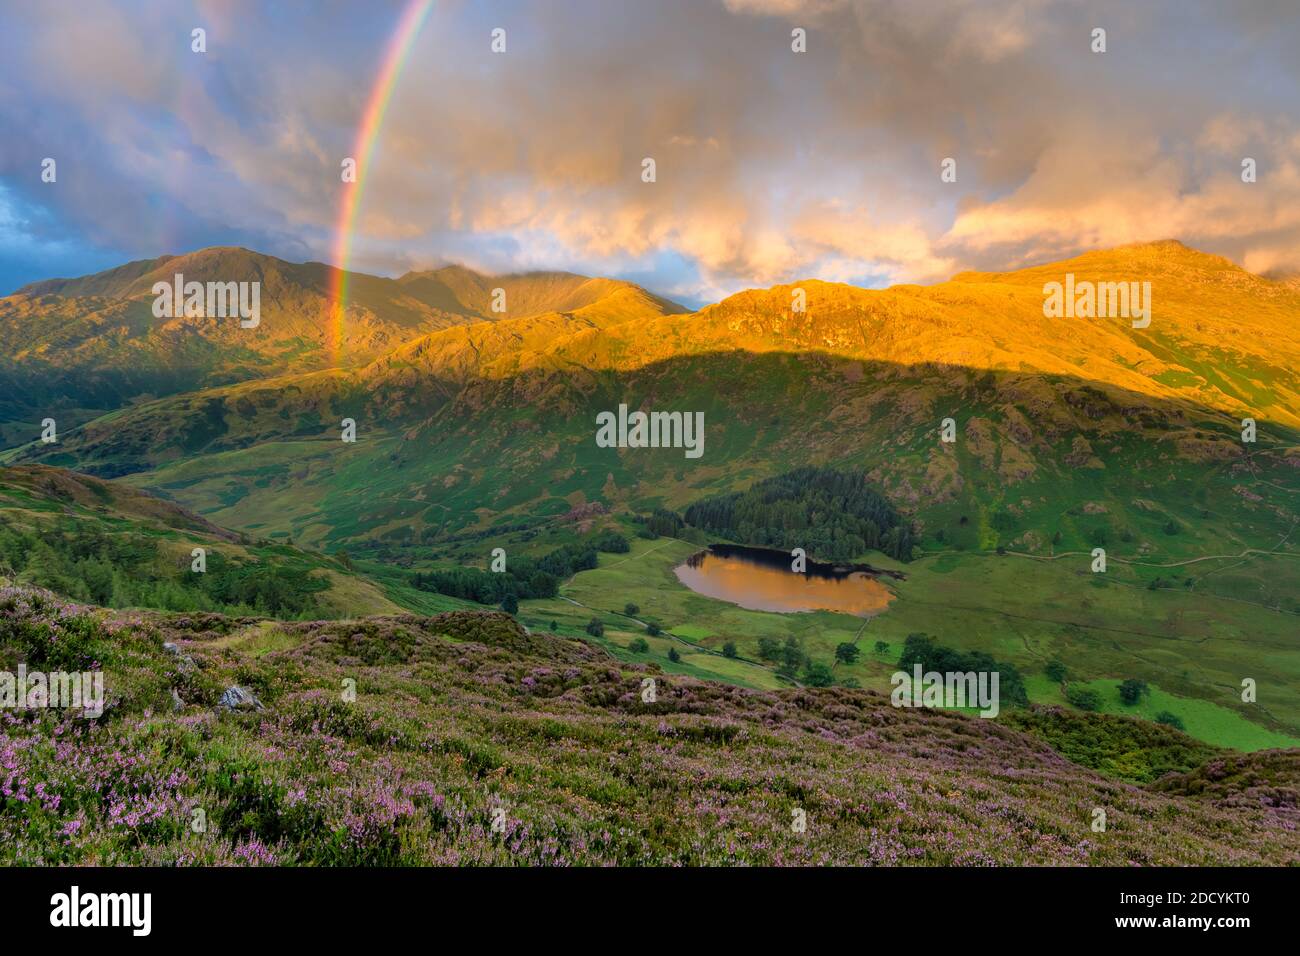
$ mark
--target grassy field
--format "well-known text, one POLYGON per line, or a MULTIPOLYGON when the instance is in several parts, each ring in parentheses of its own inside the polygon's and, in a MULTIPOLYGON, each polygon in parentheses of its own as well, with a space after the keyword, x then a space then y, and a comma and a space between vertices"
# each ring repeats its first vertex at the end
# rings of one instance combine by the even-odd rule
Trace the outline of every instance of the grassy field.
MULTIPOLYGON (((1247 752, 1265 749, 1300 747, 1300 738, 1264 728, 1226 706, 1206 700, 1175 696, 1154 685, 1149 685, 1149 690, 1136 705, 1128 706, 1120 700, 1118 692, 1120 681, 1116 679, 1100 679, 1072 684, 1098 693, 1102 702, 1099 713, 1140 718, 1153 721, 1163 712, 1173 713, 1183 721, 1185 732, 1192 737, 1220 746, 1247 752)), ((1039 674, 1028 681, 1032 702, 1067 706, 1061 687, 1039 674)))
POLYGON ((1009 556, 984 555, 928 559, 909 564, 907 580, 895 586, 900 597, 867 628, 871 639, 900 644, 909 632, 928 632, 944 644, 983 651, 1017 665, 1025 674, 1039 674, 1050 659, 1057 659, 1082 680, 1139 678, 1171 695, 1169 710, 1186 720, 1190 732, 1210 742, 1228 744, 1213 722, 1200 721, 1181 700, 1206 701, 1262 727, 1300 737, 1300 648, 1295 641, 1297 616, 1187 588, 1151 590, 1135 584, 1136 573, 1117 568, 1106 574, 1091 574, 1084 563, 1035 561, 1009 556), (1240 699, 1241 680, 1253 678, 1259 687, 1258 704, 1243 704, 1240 699), (1004 595, 1015 595, 1020 608, 1007 605, 1004 595))
MULTIPOLYGON (((700 546, 678 539, 634 540, 629 555, 601 555, 599 568, 577 574, 554 600, 522 602, 520 618, 531 630, 548 629, 554 620, 559 634, 578 637, 593 616, 606 625, 602 643, 623 660, 652 661, 667 670, 757 687, 779 686, 773 665, 759 660, 758 638, 797 638, 811 658, 831 664, 837 644, 856 639, 862 655, 855 664, 835 663, 834 676, 886 694, 906 635, 924 631, 950 647, 983 651, 1017 666, 1026 677, 1031 701, 1067 706, 1058 687, 1041 675, 1046 662, 1057 658, 1080 681, 1097 683, 1108 712, 1148 718, 1167 710, 1182 719, 1189 734, 1208 743, 1244 750, 1300 745, 1300 648, 1294 643, 1295 615, 1184 588, 1152 589, 1140 585, 1142 570, 1117 568, 1105 577, 1088 572, 1086 560, 1034 561, 1009 555, 940 555, 901 566, 871 554, 873 564, 903 569, 907 580, 888 582, 896 597, 886 612, 869 620, 825 612, 782 614, 752 611, 693 593, 678 582, 672 570, 700 546), (1138 708, 1121 707, 1113 688, 1130 676, 1146 681, 1153 691, 1138 708), (658 624, 666 633, 656 638, 622 612, 627 602, 638 605, 637 620, 658 624), (1259 687, 1258 704, 1241 703, 1241 678, 1254 677, 1259 687), (633 654, 626 645, 638 636, 650 643, 649 653, 633 654), (739 659, 727 659, 719 653, 726 642, 735 642, 739 659), (671 646, 683 657, 676 665, 666 658, 671 646), (1021 610, 1000 599, 1014 593, 1021 610), (884 641, 889 649, 876 653, 875 642, 884 641)), ((1262 559, 1285 566, 1290 557, 1262 559)))

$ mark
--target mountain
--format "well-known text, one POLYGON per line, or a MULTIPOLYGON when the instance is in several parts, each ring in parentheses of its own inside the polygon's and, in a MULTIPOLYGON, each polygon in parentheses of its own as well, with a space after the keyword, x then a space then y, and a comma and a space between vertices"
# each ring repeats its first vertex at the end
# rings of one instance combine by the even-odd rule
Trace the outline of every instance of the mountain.
POLYGON ((333 343, 330 316, 340 270, 318 263, 297 264, 237 248, 211 248, 184 255, 139 261, 83 278, 49 280, 28 285, 0 302, 0 439, 6 445, 30 440, 44 417, 54 417, 63 430, 138 401, 207 387, 329 367, 362 364, 419 335, 461 324, 576 310, 647 317, 682 308, 627 283, 557 272, 488 277, 457 266, 390 279, 348 272, 348 307, 339 342, 333 343), (155 282, 171 284, 178 273, 188 282, 260 282, 261 324, 243 329, 236 318, 156 318, 153 313, 155 282), (492 311, 492 289, 505 289, 507 312, 492 311))
MULTIPOLYGON (((534 557, 584 539, 568 516, 595 513, 598 527, 633 536, 631 555, 563 582, 560 598, 522 602, 529 625, 560 613, 606 616, 609 649, 625 657, 638 631, 617 615, 631 602, 666 632, 691 642, 691 672, 763 688, 778 682, 759 648, 760 637, 802 640, 810 658, 832 663, 838 644, 862 637, 862 621, 848 616, 745 615, 685 591, 672 570, 709 536, 643 543, 634 515, 673 509, 809 464, 860 473, 913 525, 916 545, 886 611, 870 621, 871 639, 895 648, 917 631, 1014 663, 1030 675, 1029 699, 1065 705, 1070 684, 1041 676, 1053 659, 1110 698, 1126 678, 1146 681, 1158 701, 1201 739, 1249 750, 1300 738, 1300 651, 1293 638, 1300 601, 1300 504, 1299 288, 1246 273, 1222 259, 1166 242, 1110 249, 1018 272, 963 274, 936 286, 870 290, 812 280, 742 293, 688 315, 634 287, 609 288, 563 276, 506 293, 543 312, 470 321, 413 335, 362 364, 278 374, 137 402, 60 433, 58 444, 12 448, 5 460, 73 468, 166 496, 225 528, 329 552, 343 548, 369 568, 483 567, 494 546, 534 557), (609 448, 596 445, 597 416, 621 407, 704 414, 703 454, 690 459, 682 448, 609 448), (1043 287, 1072 275, 1076 283, 1150 282, 1151 323, 1138 329, 1129 318, 1048 318, 1043 287), (1243 677, 1268 683, 1257 704, 1241 699, 1243 677), (1256 420, 1257 441, 1242 442, 1244 418, 1256 420), (356 422, 356 442, 342 442, 344 418, 356 422), (1108 559, 1105 574, 1091 570, 1098 547, 1108 559), (941 423, 950 417, 954 441, 941 441, 941 423), (791 311, 798 289, 808 310, 791 311), (721 663, 728 642, 740 655, 721 663)), ((459 269, 392 280, 447 308, 482 309, 484 282, 459 269)), ((887 688, 890 671, 884 658, 835 665, 836 679, 887 688)))
POLYGON ((504 613, 459 611, 430 617, 394 615, 339 622, 283 622, 210 615, 106 612, 25 588, 0 590, 0 660, 22 654, 31 668, 69 666, 83 658, 102 662, 108 705, 94 733, 70 732, 55 720, 12 719, 6 729, 18 801, 33 788, 22 814, 5 816, 0 861, 6 864, 586 865, 707 864, 794 865, 1295 865, 1300 859, 1296 801, 1300 752, 1230 754, 1197 744, 1174 730, 1121 718, 1033 710, 1014 725, 964 715, 890 706, 887 696, 851 689, 752 691, 665 673, 653 664, 624 665, 584 641, 529 632, 504 613), (257 710, 228 711, 217 703, 232 685, 255 697, 257 710), (196 803, 204 808, 210 831, 196 842, 185 826, 196 803), (1135 761, 1174 770, 1155 783, 1134 782, 1135 761), (29 639, 56 626, 78 639, 55 646, 29 639), (653 702, 642 700, 646 680, 658 688, 653 702), (1094 830, 1098 808, 1105 812, 1105 832, 1094 830), (350 682, 356 700, 339 697, 350 682))
MULTIPOLYGON (((272 460, 315 462, 294 483, 302 504, 283 511, 276 527, 307 535, 306 516, 339 544, 365 531, 345 508, 365 508, 375 532, 385 531, 385 498, 419 500, 436 483, 444 506, 464 516, 482 505, 479 486, 501 462, 512 462, 516 476, 492 486, 494 510, 536 509, 540 487, 568 501, 684 504, 706 488, 726 488, 773 472, 790 461, 860 466, 922 522, 946 512, 1010 509, 1027 548, 1042 549, 1053 532, 1034 504, 1109 498, 1120 513, 1164 493, 1147 487, 1155 475, 1185 471, 1217 477, 1216 504, 1231 512, 1254 512, 1231 537, 1257 544, 1294 509, 1289 487, 1299 461, 1300 383, 1290 370, 1300 363, 1300 293, 1173 242, 1120 248, 1011 274, 964 274, 938 286, 870 290, 813 281, 736 295, 692 314, 654 314, 668 305, 631 286, 599 291, 561 276, 535 288, 528 306, 554 305, 554 285, 570 296, 597 295, 592 305, 443 328, 411 339, 362 367, 275 376, 137 405, 68 433, 56 446, 29 445, 19 456, 111 475, 146 473, 140 480, 207 510, 215 503, 202 489, 231 481, 243 488, 239 501, 263 497, 239 475, 262 476, 272 460), (594 415, 625 402, 635 407, 705 411, 707 451, 695 464, 661 450, 639 455, 594 448, 594 415), (1081 282, 1151 282, 1152 323, 1140 330, 1124 319, 1054 319, 1043 317, 1043 285, 1069 273, 1081 282), (370 456, 393 465, 366 502, 341 494, 333 465, 370 456), (365 439, 353 448, 337 442, 338 422, 353 417, 365 439), (160 467, 186 468, 198 455, 206 460, 204 479, 161 474, 160 467), (1253 449, 1240 442, 1241 419, 1256 418, 1260 436, 1253 449), (955 443, 938 441, 940 422, 951 416, 961 435, 955 443), (1235 490, 1242 474, 1267 477, 1246 498, 1235 490), (268 455, 248 473, 241 452, 263 445, 268 455), (789 311, 796 287, 807 295, 806 313, 789 311), (315 486, 335 503, 321 505, 315 486)), ((399 281, 403 285, 430 283, 474 307, 485 282, 459 269, 399 281)), ((249 501, 221 513, 220 519, 239 526, 249 501)))

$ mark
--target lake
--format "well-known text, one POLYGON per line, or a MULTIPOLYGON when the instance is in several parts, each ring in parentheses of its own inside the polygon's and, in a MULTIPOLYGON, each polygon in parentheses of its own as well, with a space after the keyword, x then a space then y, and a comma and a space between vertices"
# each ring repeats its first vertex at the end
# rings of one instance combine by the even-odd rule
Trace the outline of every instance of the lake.
POLYGON ((753 610, 784 612, 824 610, 869 617, 884 611, 894 595, 879 578, 883 575, 903 577, 895 572, 881 572, 863 565, 832 565, 808 560, 806 574, 791 571, 792 556, 788 552, 762 548, 717 544, 691 556, 674 570, 678 580, 695 592, 753 610))

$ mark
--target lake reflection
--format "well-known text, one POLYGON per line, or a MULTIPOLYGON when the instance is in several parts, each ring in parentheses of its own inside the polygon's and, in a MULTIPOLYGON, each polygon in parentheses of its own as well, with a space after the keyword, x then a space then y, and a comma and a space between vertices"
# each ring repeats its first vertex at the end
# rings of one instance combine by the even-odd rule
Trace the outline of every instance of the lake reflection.
POLYGON ((707 550, 698 552, 674 570, 678 579, 693 591, 752 610, 787 612, 827 610, 867 617, 882 612, 894 595, 873 573, 860 570, 844 570, 809 560, 806 574, 790 571, 792 559, 788 552, 727 545, 713 545, 707 550))

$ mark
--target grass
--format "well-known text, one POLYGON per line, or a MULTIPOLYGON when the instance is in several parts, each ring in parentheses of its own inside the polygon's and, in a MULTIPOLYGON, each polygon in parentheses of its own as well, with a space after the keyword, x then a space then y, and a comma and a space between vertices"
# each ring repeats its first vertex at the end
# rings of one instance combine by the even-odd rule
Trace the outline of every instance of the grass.
MULTIPOLYGON (((1181 700, 1205 701, 1261 731, 1255 739, 1269 739, 1269 732, 1300 738, 1300 647, 1295 644, 1296 616, 1226 599, 1200 590, 1152 590, 1124 581, 1141 579, 1120 567, 1105 576, 1093 575, 1063 561, 1045 562, 991 555, 945 556, 911 563, 906 581, 893 584, 898 596, 885 613, 871 620, 861 642, 864 650, 880 639, 889 642, 895 656, 909 632, 926 632, 947 646, 983 651, 1017 666, 1028 676, 1039 674, 1050 659, 1060 659, 1080 680, 1139 678, 1181 700), (1259 705, 1244 705, 1238 697, 1242 677, 1253 677, 1260 687, 1259 705), (1007 605, 1007 594, 1015 594, 1015 604, 1007 605)), ((865 659, 841 672, 859 677, 864 688, 887 689, 887 670, 876 659, 865 659)), ((1253 738, 1227 729, 1223 721, 1189 721, 1188 733, 1214 743, 1253 738)))
POLYGON ((1059 689, 1040 675, 1047 661, 1059 658, 1074 675, 1112 687, 1129 676, 1144 680, 1155 689, 1143 708, 1106 711, 1151 719, 1163 709, 1183 718, 1188 735, 1212 744, 1243 750, 1300 745, 1300 651, 1292 640, 1294 617, 1282 612, 1237 603, 1197 590, 1152 591, 1139 585, 1141 573, 1120 568, 1104 581, 1063 561, 1037 562, 1010 556, 947 553, 900 566, 871 554, 873 564, 904 568, 907 580, 889 582, 898 597, 883 614, 869 620, 824 612, 781 614, 752 611, 693 593, 680 584, 671 570, 699 547, 677 539, 634 540, 629 555, 601 555, 601 567, 578 574, 562 588, 562 596, 595 609, 579 608, 563 600, 522 602, 521 619, 532 628, 547 628, 555 618, 562 634, 578 636, 594 614, 606 624, 604 645, 624 660, 652 660, 667 669, 754 687, 780 686, 772 666, 759 660, 758 637, 797 638, 814 659, 832 663, 836 644, 857 638, 862 657, 854 664, 834 663, 834 677, 886 694, 906 635, 920 631, 961 650, 981 650, 1022 669, 1033 702, 1063 704, 1059 689), (621 613, 628 601, 639 605, 639 619, 655 622, 672 635, 715 652, 732 640, 743 661, 699 653, 680 643, 650 637, 621 613), (1260 705, 1247 705, 1234 690, 1242 676, 1255 676, 1260 686, 1260 705), (628 654, 625 644, 639 635, 651 643, 649 655, 628 654), (669 645, 683 654, 681 666, 666 660, 669 645), (1019 606, 1009 610, 999 595, 1017 593, 1019 606), (873 649, 879 639, 890 645, 883 655, 873 649))
MULTIPOLYGON (((1149 690, 1136 705, 1128 706, 1119 699, 1118 690, 1121 680, 1099 679, 1085 682, 1076 682, 1078 686, 1098 692, 1102 700, 1101 713, 1140 718, 1152 721, 1163 712, 1173 713, 1183 721, 1185 732, 1190 736, 1219 746, 1246 752, 1275 748, 1300 748, 1300 738, 1266 729, 1247 719, 1236 711, 1212 701, 1175 696, 1154 685, 1149 685, 1149 690)), ((1063 703, 1064 699, 1057 685, 1051 685, 1051 691, 1038 694, 1031 693, 1031 699, 1045 703, 1063 703)))

